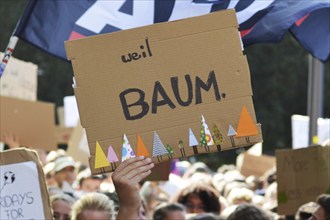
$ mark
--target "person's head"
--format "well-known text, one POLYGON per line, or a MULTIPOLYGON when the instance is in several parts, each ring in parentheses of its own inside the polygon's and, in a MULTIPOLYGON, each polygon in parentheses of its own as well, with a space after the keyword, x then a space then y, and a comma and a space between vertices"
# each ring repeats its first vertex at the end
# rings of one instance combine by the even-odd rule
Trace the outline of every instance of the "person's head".
POLYGON ((54 220, 70 220, 71 205, 72 206, 74 202, 74 200, 71 196, 64 194, 57 194, 50 197, 51 208, 52 206, 54 220))
POLYGON ((50 162, 46 164, 45 164, 43 168, 44 173, 47 186, 50 187, 55 186, 53 187, 57 187, 58 185, 56 180, 55 179, 54 174, 55 176, 54 167, 55 166, 54 162, 50 162))
POLYGON ((180 220, 184 220, 185 218, 185 208, 181 204, 173 203, 162 203, 155 208, 153 215, 153 220, 169 220, 173 219, 180 220))
POLYGON ((213 188, 209 186, 200 184, 193 184, 183 189, 178 193, 178 194, 174 200, 174 202, 177 202, 184 205, 186 208, 187 213, 202 213, 209 212, 219 214, 221 209, 219 199, 219 195, 217 191, 213 188))
POLYGON ((65 156, 57 158, 54 162, 54 170, 55 174, 54 177, 59 187, 62 187, 63 182, 65 181, 71 184, 75 181, 75 163, 72 157, 66 156, 65 156))
POLYGON ((295 216, 295 220, 307 220, 311 217, 313 212, 318 208, 318 204, 314 202, 308 202, 308 203, 301 205, 298 209, 295 216))
POLYGON ((86 168, 77 175, 77 179, 79 182, 79 190, 85 192, 96 192, 100 190, 100 186, 102 182, 102 177, 98 175, 92 175, 90 169, 88 168, 86 168))
POLYGON ((200 214, 193 216, 187 219, 190 220, 220 220, 225 219, 217 215, 210 213, 203 213, 201 214, 200 214))
POLYGON ((228 202, 232 205, 237 204, 237 205, 247 203, 251 203, 252 201, 253 195, 254 197, 254 192, 251 190, 246 188, 242 188, 236 187, 237 188, 233 188, 228 195, 227 200, 228 198, 228 202))
POLYGON ((114 202, 107 197, 106 195, 99 193, 90 193, 84 195, 73 205, 71 215, 71 219, 74 220, 80 220, 101 219, 112 219, 114 214, 114 202))
POLYGON ((316 201, 319 206, 318 207, 312 214, 312 216, 308 219, 311 220, 330 220, 330 195, 326 194, 321 194, 317 199, 317 201, 316 201))
POLYGON ((257 207, 257 206, 250 204, 244 204, 237 206, 237 208, 228 216, 227 220, 242 220, 240 219, 249 220, 271 220, 272 218, 270 215, 260 208, 257 207))

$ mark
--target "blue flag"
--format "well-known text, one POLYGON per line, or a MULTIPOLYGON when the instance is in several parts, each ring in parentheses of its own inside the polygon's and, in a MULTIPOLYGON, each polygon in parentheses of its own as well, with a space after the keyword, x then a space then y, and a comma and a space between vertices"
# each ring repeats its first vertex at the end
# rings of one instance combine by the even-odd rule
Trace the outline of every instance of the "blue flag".
POLYGON ((114 1, 82 0, 71 1, 53 0, 30 0, 20 22, 15 34, 19 38, 61 58, 66 59, 66 55, 64 47, 64 41, 76 39, 99 34, 106 33, 148 25, 155 23, 175 20, 209 13, 220 10, 235 8, 239 24, 239 28, 244 45, 247 46, 258 43, 273 42, 279 42, 288 30, 314 57, 326 62, 329 58, 330 48, 329 43, 330 35, 329 26, 330 2, 326 0, 313 1, 309 0, 196 0, 118 0, 114 1))

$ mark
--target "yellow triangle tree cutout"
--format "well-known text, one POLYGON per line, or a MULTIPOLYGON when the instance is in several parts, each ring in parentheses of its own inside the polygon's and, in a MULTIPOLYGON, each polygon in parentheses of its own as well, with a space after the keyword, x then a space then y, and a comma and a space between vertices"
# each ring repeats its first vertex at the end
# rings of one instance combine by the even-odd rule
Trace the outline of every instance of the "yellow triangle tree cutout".
POLYGON ((150 155, 149 151, 147 149, 140 135, 137 135, 137 156, 144 156, 146 157, 150 155))
POLYGON ((96 141, 96 145, 95 162, 95 167, 94 167, 95 169, 100 168, 107 167, 105 166, 110 166, 110 164, 100 145, 98 141, 96 141))
POLYGON ((259 133, 256 125, 253 121, 245 106, 243 106, 240 116, 240 117, 237 129, 237 133, 236 137, 242 137, 258 135, 258 133, 259 133))

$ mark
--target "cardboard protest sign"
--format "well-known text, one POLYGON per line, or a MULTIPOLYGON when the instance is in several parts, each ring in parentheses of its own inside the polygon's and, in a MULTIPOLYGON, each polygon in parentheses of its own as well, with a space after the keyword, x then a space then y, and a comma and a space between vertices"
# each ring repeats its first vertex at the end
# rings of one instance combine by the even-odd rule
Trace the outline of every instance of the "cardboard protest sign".
POLYGON ((169 176, 171 171, 171 160, 163 162, 162 163, 156 164, 154 168, 152 168, 152 171, 150 175, 143 180, 146 181, 167 181, 169 180, 169 176))
POLYGON ((330 194, 330 147, 313 146, 311 147, 294 150, 280 150, 276 152, 277 166, 278 199, 278 214, 294 215, 299 207, 303 204, 315 200, 318 195, 325 193, 330 194))
POLYGON ((276 165, 276 162, 275 157, 266 155, 256 156, 249 153, 242 153, 237 157, 236 162, 237 169, 243 174, 243 175, 247 177, 251 175, 257 176, 261 177, 260 176, 264 175, 266 171, 270 170, 272 168, 276 165))
POLYGON ((262 141, 261 129, 256 121, 252 98, 249 70, 246 58, 243 54, 236 16, 234 10, 229 10, 172 22, 163 23, 70 41, 65 44, 68 58, 72 61, 75 78, 74 91, 76 96, 81 123, 86 130, 91 155, 90 164, 93 173, 110 172, 122 161, 128 158, 140 155, 149 155, 156 163, 173 158, 187 157, 196 154, 213 152, 251 145, 262 141))
POLYGON ((7 133, 15 134, 19 139, 20 146, 30 147, 40 149, 49 150, 53 150, 57 149, 57 145, 55 135, 55 131, 54 104, 41 102, 35 102, 16 99, 14 98, 4 97, 0 96, 0 135, 7 133))
MULTIPOLYGON (((13 57, 11 57, 5 69, 5 71, 0 81, 0 90, 2 96, 13 97, 26 100, 35 101, 37 100, 37 76, 38 66, 32 63, 22 61, 13 57)), ((0 52, 0 59, 5 55, 0 52)))
POLYGON ((20 148, 1 152, 0 153, 0 219, 4 220, 33 219, 52 219, 52 215, 50 202, 43 171, 36 152, 24 148, 20 148))

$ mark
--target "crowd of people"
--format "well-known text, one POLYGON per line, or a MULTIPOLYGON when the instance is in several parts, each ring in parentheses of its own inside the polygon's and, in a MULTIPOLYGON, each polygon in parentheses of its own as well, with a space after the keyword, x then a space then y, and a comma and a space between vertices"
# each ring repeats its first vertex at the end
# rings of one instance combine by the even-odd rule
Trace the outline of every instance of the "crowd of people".
MULTIPOLYGON (((178 220, 188 219, 193 220, 218 220, 222 219, 235 220, 258 220, 283 219, 287 217, 277 214, 277 192, 276 171, 275 167, 260 177, 254 176, 244 177, 234 165, 223 165, 216 170, 212 170, 203 162, 190 163, 186 160, 172 160, 173 168, 168 181, 145 181, 144 179, 152 172, 152 168, 155 166, 150 158, 140 157, 131 158, 120 164, 113 173, 100 175, 92 175, 88 166, 79 162, 68 156, 65 150, 60 149, 50 152, 38 151, 39 157, 42 163, 51 203, 53 214, 55 220, 120 219, 127 220, 131 219, 178 220)), ((304 204, 297 210, 295 219, 300 220, 310 219, 315 220, 330 220, 330 195, 322 194, 314 201, 304 204)), ((11 137, 6 137, 6 142, 11 148, 19 146, 18 141, 11 137)))

